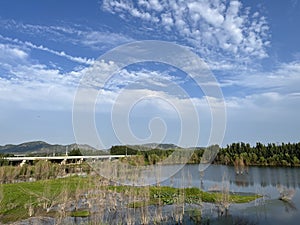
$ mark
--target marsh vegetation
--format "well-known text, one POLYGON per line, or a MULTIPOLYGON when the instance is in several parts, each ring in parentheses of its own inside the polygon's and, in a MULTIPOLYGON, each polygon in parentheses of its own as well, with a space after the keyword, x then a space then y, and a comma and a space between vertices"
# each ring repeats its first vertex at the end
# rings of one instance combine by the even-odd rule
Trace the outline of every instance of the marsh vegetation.
MULTIPOLYGON (((203 219, 202 214, 203 203, 209 202, 221 207, 234 203, 243 203, 252 201, 261 196, 255 194, 246 196, 230 194, 228 189, 224 189, 220 192, 208 192, 196 187, 187 187, 183 185, 180 187, 156 185, 151 185, 137 186, 133 184, 129 185, 125 185, 99 175, 91 170, 88 164, 84 165, 68 165, 68 174, 66 174, 66 165, 59 165, 44 161, 42 161, 30 166, 20 167, 4 166, 0 168, 6 176, 2 176, 0 188, 0 221, 3 223, 9 223, 22 220, 29 218, 44 218, 48 217, 55 218, 55 224, 76 223, 76 221, 84 221, 91 224, 159 224, 163 223, 170 224, 188 222, 200 223, 203 219)), ((109 162, 105 162, 101 168, 118 175, 121 179, 129 179, 138 181, 141 178, 136 171, 127 174, 128 164, 123 163, 109 162)))

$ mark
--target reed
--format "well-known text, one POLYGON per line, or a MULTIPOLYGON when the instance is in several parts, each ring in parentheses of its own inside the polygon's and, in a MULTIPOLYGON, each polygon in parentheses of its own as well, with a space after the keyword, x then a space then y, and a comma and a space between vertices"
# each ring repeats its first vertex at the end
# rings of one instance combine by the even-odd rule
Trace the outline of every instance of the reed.
POLYGON ((279 191, 280 195, 279 199, 283 201, 292 201, 292 199, 296 192, 294 188, 288 188, 281 185, 277 185, 277 190, 279 191))

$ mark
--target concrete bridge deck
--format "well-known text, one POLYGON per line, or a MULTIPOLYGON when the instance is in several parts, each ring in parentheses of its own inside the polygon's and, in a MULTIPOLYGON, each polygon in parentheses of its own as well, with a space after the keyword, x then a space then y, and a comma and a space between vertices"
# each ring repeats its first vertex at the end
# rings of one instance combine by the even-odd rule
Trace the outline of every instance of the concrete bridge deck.
POLYGON ((45 160, 74 160, 72 159, 78 160, 97 159, 112 159, 123 158, 127 156, 125 155, 99 155, 95 156, 53 156, 37 157, 33 157, 20 156, 14 157, 5 157, 4 159, 8 160, 9 161, 21 161, 26 160, 26 161, 45 160))
POLYGON ((18 165, 18 164, 22 166, 27 163, 42 160, 57 162, 63 164, 67 164, 74 161, 78 163, 82 163, 83 161, 90 160, 109 160, 122 158, 126 157, 130 157, 129 156, 123 155, 98 155, 94 156, 52 156, 38 157, 32 156, 34 157, 21 156, 7 157, 3 158, 9 162, 9 163, 14 165, 18 165))

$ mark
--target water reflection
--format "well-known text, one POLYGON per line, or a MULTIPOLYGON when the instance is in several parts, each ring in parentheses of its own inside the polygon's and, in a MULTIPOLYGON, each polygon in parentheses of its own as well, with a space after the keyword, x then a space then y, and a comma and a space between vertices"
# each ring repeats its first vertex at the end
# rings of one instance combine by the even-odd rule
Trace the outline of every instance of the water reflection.
MULTIPOLYGON (((237 188, 242 187, 246 188, 251 187, 255 187, 258 185, 262 187, 268 187, 270 186, 275 188, 279 185, 282 185, 288 188, 300 189, 300 168, 278 168, 256 167, 249 167, 247 173, 239 174, 235 173, 234 167, 219 165, 212 165, 205 170, 204 174, 200 174, 200 173, 197 169, 197 165, 186 165, 183 169, 173 176, 172 177, 172 182, 168 179, 162 183, 168 185, 175 185, 180 183, 180 186, 182 186, 182 177, 188 179, 191 185, 198 187, 202 185, 203 189, 206 189, 208 184, 222 181, 222 177, 225 173, 228 178, 229 183, 232 185, 232 188, 237 188)), ((172 170, 172 165, 168 166, 165 166, 163 170, 172 170)))
POLYGON ((287 213, 294 211, 297 211, 297 207, 296 207, 295 203, 294 203, 291 201, 286 201, 288 202, 284 202, 285 210, 287 213))

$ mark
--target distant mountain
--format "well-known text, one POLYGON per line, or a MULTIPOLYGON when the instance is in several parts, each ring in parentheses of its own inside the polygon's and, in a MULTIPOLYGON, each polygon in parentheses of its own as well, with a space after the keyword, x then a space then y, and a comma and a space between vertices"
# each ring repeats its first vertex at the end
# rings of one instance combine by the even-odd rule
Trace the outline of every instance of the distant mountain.
POLYGON ((128 147, 138 148, 139 150, 143 150, 158 149, 165 150, 174 149, 172 150, 176 149, 180 149, 182 148, 174 144, 166 144, 150 143, 146 143, 148 144, 136 145, 129 145, 128 147))
POLYGON ((174 144, 160 144, 154 143, 150 143, 148 144, 144 144, 143 146, 152 148, 163 149, 177 149, 182 148, 174 144))
POLYGON ((0 146, 0 153, 24 154, 65 154, 67 150, 69 152, 73 149, 79 149, 83 152, 95 153, 100 154, 107 154, 107 152, 102 151, 85 144, 84 145, 80 144, 76 144, 76 143, 68 145, 64 145, 54 144, 54 145, 41 141, 35 141, 31 142, 28 142, 17 145, 15 145, 9 144, 4 146, 0 146))

